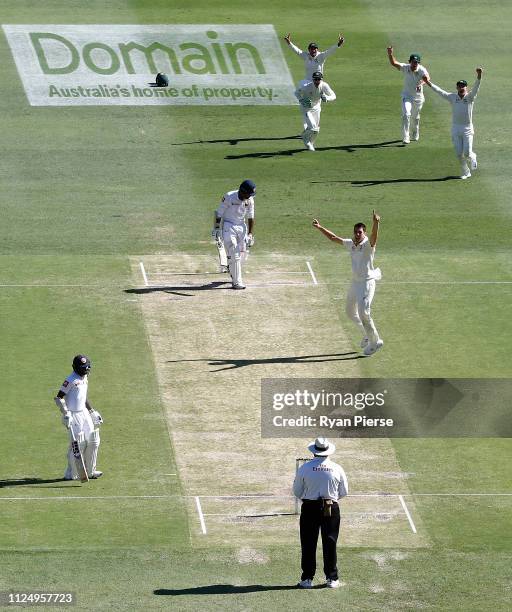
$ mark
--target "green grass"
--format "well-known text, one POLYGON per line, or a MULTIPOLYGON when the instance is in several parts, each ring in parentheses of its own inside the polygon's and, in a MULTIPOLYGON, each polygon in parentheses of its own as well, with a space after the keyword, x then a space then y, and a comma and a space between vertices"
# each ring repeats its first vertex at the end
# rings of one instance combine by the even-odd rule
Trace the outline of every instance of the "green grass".
MULTIPOLYGON (((383 215, 377 258, 384 274, 374 302, 374 317, 386 342, 383 352, 357 364, 362 377, 511 377, 509 311, 512 285, 450 285, 450 281, 510 281, 510 89, 505 72, 511 9, 498 2, 409 3, 406 8, 369 0, 338 4, 323 0, 312 8, 289 1, 251 6, 238 0, 193 3, 143 0, 104 2, 1 0, 3 23, 273 23, 279 36, 288 32, 302 46, 315 39, 325 48, 343 31, 347 44, 327 63, 326 78, 338 95, 337 102, 324 106, 317 153, 309 156, 293 138, 300 130, 300 113, 292 107, 215 107, 36 108, 28 106, 5 36, 0 36, 2 220, 0 235, 0 309, 2 424, 0 439, 2 497, 44 498, 36 500, 0 501, 3 527, 0 548, 0 591, 18 588, 75 590, 79 609, 249 609, 308 609, 331 604, 353 610, 413 609, 454 610, 508 609, 511 497, 423 497, 420 493, 511 493, 509 469, 512 447, 509 439, 396 440, 392 443, 428 547, 398 550, 339 548, 344 587, 337 592, 287 590, 300 574, 298 540, 279 547, 264 537, 254 550, 228 540, 211 547, 197 535, 197 521, 170 442, 165 409, 170 404, 175 420, 195 397, 160 397, 166 365, 155 359, 140 301, 146 298, 125 292, 141 281, 132 274, 130 257, 182 253, 214 256, 209 238, 212 212, 223 193, 250 177, 258 184, 255 257, 277 253, 312 257, 320 282, 328 283, 329 313, 338 312, 341 334, 356 339, 343 311, 343 296, 349 276, 349 257, 311 229, 311 217, 347 237, 355 221, 370 222, 373 207, 383 215), (434 81, 448 90, 458 78, 472 79, 477 64, 486 69, 474 116, 480 169, 470 181, 442 180, 459 173, 450 142, 450 106, 429 91, 422 115, 422 141, 407 148, 399 144, 401 76, 388 65, 385 47, 392 42, 399 60, 420 51, 434 81), (87 486, 58 482, 65 466, 66 435, 51 401, 78 351, 92 355, 90 398, 105 417, 99 463, 106 476, 87 486), (432 281, 428 284, 395 285, 401 279, 432 281)), ((227 399, 222 410, 226 436, 247 429, 227 399)), ((302 77, 302 63, 282 45, 294 80, 302 77)), ((250 330, 239 348, 240 357, 252 358, 250 330)), ((257 340, 272 347, 271 320, 257 340)), ((356 469, 349 477, 355 491, 363 488, 356 469)), ((179 338, 179 323, 170 321, 170 336, 179 338)), ((216 353, 198 338, 200 354, 216 353)), ((313 378, 321 368, 312 364, 303 373, 313 378)), ((170 360, 184 348, 169 343, 170 360)), ((257 386, 248 366, 244 384, 257 386)), ((302 355, 315 349, 309 344, 296 348, 302 355)))

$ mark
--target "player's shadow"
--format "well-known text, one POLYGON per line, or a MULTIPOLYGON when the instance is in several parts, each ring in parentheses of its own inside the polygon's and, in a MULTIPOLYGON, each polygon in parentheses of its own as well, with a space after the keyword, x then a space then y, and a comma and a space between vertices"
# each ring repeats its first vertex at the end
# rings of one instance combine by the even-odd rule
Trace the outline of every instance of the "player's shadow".
POLYGON ((211 595, 234 594, 240 594, 266 591, 289 590, 296 590, 298 586, 282 585, 262 585, 258 584, 242 586, 238 586, 230 584, 217 584, 179 589, 157 589, 152 592, 156 595, 174 596, 185 595, 211 595))
POLYGON ((9 479, 0 480, 0 488, 4 488, 20 486, 35 485, 48 484, 64 482, 68 482, 64 478, 48 479, 42 479, 35 477, 25 477, 21 478, 9 479))
MULTIPOLYGON (((367 149, 388 148, 397 146, 402 147, 404 146, 401 140, 393 140, 374 143, 332 146, 316 147, 316 152, 329 151, 340 151, 349 153, 353 153, 361 149, 367 149)), ((291 149, 269 152, 271 151, 246 153, 238 155, 229 155, 225 156, 225 159, 231 160, 247 158, 266 158, 284 156, 290 156, 299 153, 305 153, 310 154, 310 151, 302 147, 299 149, 291 149)))
POLYGON ((212 139, 214 140, 201 140, 178 143, 172 143, 171 146, 179 146, 193 144, 228 144, 232 146, 236 146, 237 144, 245 142, 262 141, 271 141, 294 140, 301 139, 301 135, 290 135, 292 136, 274 137, 262 137, 240 138, 212 139))
POLYGON ((183 297, 192 297, 195 293, 185 293, 188 292, 192 292, 225 289, 231 289, 231 280, 227 280, 225 281, 215 281, 199 285, 189 285, 169 286, 165 285, 159 286, 153 286, 138 288, 125 289, 124 292, 130 294, 144 295, 157 292, 161 292, 176 295, 183 297))
POLYGON ((349 184, 355 187, 369 187, 379 185, 387 184, 410 183, 423 183, 444 182, 454 180, 459 180, 460 176, 448 175, 450 176, 431 178, 401 178, 397 179, 369 180, 348 181, 343 180, 329 181, 310 181, 314 184, 332 183, 345 184, 349 184))
POLYGON ((217 372, 241 368, 249 366, 259 365, 280 364, 304 364, 319 363, 352 360, 366 357, 362 354, 352 351, 344 353, 339 353, 295 356, 282 357, 244 359, 216 359, 214 358, 169 360, 165 363, 204 362, 211 366, 224 366, 210 371, 217 372))

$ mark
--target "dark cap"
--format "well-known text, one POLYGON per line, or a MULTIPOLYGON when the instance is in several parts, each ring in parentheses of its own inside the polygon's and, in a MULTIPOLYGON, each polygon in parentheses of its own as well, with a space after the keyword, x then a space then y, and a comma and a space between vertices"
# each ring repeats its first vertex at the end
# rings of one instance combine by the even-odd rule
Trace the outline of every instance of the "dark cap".
POLYGON ((410 55, 409 60, 409 61, 413 61, 414 60, 418 62, 419 63, 421 59, 421 57, 419 54, 415 53, 414 53, 410 55))
POLYGON ((316 71, 312 73, 312 79, 323 79, 323 75, 322 72, 318 71, 316 71))
POLYGON ((457 86, 467 87, 467 81, 465 80, 459 80, 458 82, 457 80, 456 86, 459 87, 457 86))
POLYGON ((256 193, 256 187, 255 182, 249 179, 246 179, 240 184, 239 191, 244 193, 251 197, 252 196, 256 193))
POLYGON ((318 49, 319 48, 317 44, 318 43, 312 42, 310 42, 308 46, 308 49, 314 48, 318 49))

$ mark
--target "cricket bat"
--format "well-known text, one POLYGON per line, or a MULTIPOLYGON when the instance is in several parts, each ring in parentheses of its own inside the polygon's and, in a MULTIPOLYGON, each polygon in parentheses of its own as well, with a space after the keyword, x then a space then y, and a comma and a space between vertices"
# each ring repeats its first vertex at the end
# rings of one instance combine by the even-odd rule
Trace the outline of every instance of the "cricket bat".
POLYGON ((82 455, 72 427, 70 427, 70 434, 72 442, 72 451, 75 461, 76 468, 81 482, 88 482, 89 480, 82 455))
MULTIPOLYGON (((215 240, 215 242, 218 252, 219 260, 220 272, 228 272, 228 264, 227 255, 224 244, 220 237, 215 240)), ((214 214, 214 224, 216 221, 216 211, 214 214)))

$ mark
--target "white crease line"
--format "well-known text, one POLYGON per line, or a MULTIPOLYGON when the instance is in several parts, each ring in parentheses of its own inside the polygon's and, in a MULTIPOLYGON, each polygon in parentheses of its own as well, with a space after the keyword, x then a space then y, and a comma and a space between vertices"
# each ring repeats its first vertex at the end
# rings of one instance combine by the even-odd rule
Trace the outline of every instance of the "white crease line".
POLYGON ((417 532, 416 528, 409 511, 402 495, 398 495, 399 499, 404 510, 408 520, 411 528, 414 534, 418 533, 417 532))
POLYGON ((167 499, 178 496, 168 495, 142 495, 108 496, 81 496, 72 495, 68 496, 61 496, 29 497, 31 496, 23 497, 0 497, 0 501, 23 501, 27 500, 54 501, 93 500, 125 499, 167 499))
POLYGON ((143 262, 141 261, 140 260, 139 264, 142 274, 144 281, 146 287, 149 286, 148 280, 143 262))
POLYGON ((177 473, 166 473, 162 475, 169 476, 177 476, 177 473))
POLYGON ((313 281, 314 285, 318 285, 318 282, 315 275, 311 265, 309 261, 306 261, 306 263, 313 281))
MULTIPOLYGON (((191 495, 184 495, 171 494, 169 495, 131 495, 87 496, 80 496, 76 495, 62 496, 26 496, 8 497, 0 496, 0 501, 62 501, 85 500, 145 499, 190 499, 198 497, 191 495)), ((378 498, 415 497, 419 496, 430 497, 511 497, 512 493, 412 493, 394 494, 388 493, 360 494, 349 494, 347 498, 378 498)), ((260 500, 273 499, 294 499, 294 495, 201 495, 202 498, 209 499, 225 499, 229 500, 244 499, 260 500)))
MULTIPOLYGON (((511 285, 512 281, 463 281, 449 280, 445 281, 423 280, 413 281, 409 280, 403 281, 392 281, 382 280, 378 284, 383 285, 455 285, 511 285)), ((351 283, 351 280, 339 280, 341 281, 333 282, 329 281, 318 283, 322 285, 343 285, 351 283)))
POLYGON ((202 533, 205 534, 207 533, 206 528, 204 517, 204 515, 202 511, 200 500, 198 496, 195 496, 195 500, 197 509, 199 516, 201 527, 202 533))

